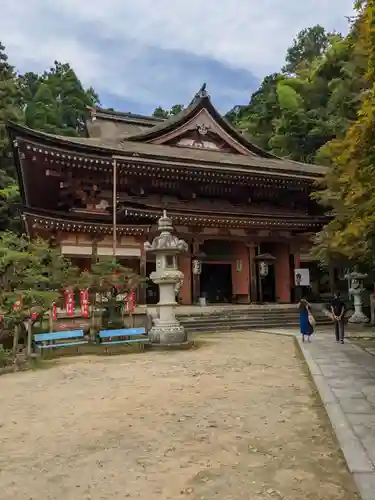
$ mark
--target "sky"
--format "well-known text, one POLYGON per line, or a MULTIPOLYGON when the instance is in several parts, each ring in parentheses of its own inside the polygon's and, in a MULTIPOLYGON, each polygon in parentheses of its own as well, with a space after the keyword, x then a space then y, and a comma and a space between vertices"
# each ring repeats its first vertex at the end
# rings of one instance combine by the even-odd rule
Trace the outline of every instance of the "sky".
POLYGON ((347 33, 347 17, 352 14, 352 0, 73 0, 0 0, 0 41, 5 45, 10 61, 20 71, 43 71, 51 66, 54 60, 70 63, 85 86, 92 86, 99 94, 103 106, 136 113, 149 114, 158 106, 169 108, 175 103, 187 104, 205 81, 214 103, 222 113, 236 105, 248 103, 252 93, 266 74, 278 71, 283 64, 286 51, 295 36, 302 29, 321 23, 326 29, 347 33))

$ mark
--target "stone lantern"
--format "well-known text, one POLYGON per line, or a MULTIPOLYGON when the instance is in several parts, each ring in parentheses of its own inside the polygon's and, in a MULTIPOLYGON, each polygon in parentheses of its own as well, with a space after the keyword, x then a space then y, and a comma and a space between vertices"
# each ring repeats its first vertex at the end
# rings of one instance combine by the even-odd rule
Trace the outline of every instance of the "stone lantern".
POLYGON ((349 293, 353 296, 354 314, 347 320, 351 323, 367 323, 369 320, 363 312, 362 307, 363 304, 362 299, 362 295, 365 290, 363 286, 363 280, 369 275, 360 273, 354 271, 344 277, 350 280, 350 286, 349 293))
POLYGON ((156 261, 156 271, 151 273, 150 277, 153 282, 159 286, 159 302, 157 305, 159 309, 159 317, 154 318, 152 327, 149 333, 150 341, 155 344, 168 345, 174 345, 181 344, 187 341, 187 336, 183 327, 175 317, 176 295, 184 276, 182 272, 178 270, 177 263, 177 257, 180 253, 188 251, 188 247, 187 243, 176 236, 172 234, 173 230, 172 222, 164 210, 163 215, 158 222, 158 228, 159 236, 155 237, 152 243, 146 242, 144 246, 145 251, 149 254, 155 255, 156 261))

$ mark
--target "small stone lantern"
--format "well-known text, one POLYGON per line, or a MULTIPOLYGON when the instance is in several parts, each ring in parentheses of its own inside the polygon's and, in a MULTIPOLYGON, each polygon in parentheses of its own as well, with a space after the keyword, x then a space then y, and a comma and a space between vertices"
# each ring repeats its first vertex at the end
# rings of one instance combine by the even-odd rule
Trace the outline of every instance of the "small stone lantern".
POLYGON ((354 308, 355 309, 354 314, 347 320, 351 323, 355 323, 359 324, 363 323, 367 323, 369 320, 363 312, 362 307, 363 304, 362 299, 362 294, 365 290, 363 286, 363 280, 369 275, 360 273, 354 271, 344 277, 350 280, 350 286, 349 293, 353 296, 353 300, 354 308))
POLYGON ((187 336, 183 327, 175 317, 176 293, 184 276, 182 272, 178 270, 177 263, 177 257, 180 253, 188 251, 188 247, 187 243, 176 236, 172 234, 173 230, 172 222, 164 210, 163 215, 158 222, 158 231, 160 234, 151 243, 147 242, 143 245, 146 253, 155 255, 156 259, 156 271, 150 274, 151 280, 159 286, 159 302, 157 305, 159 309, 159 317, 153 319, 153 325, 149 333, 150 341, 155 344, 167 345, 175 345, 182 344, 187 341, 187 336))

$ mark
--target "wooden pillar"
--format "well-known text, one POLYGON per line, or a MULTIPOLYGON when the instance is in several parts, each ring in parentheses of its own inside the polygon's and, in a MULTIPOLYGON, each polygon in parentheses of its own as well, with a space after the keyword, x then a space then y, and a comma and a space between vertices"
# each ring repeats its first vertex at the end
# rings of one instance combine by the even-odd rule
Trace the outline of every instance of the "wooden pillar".
POLYGON ((275 274, 276 282, 276 295, 281 303, 291 303, 291 280, 289 252, 289 246, 286 244, 280 243, 275 250, 276 264, 275 274))
MULTIPOLYGON (((192 286, 193 294, 192 292, 193 298, 193 304, 197 304, 200 296, 200 275, 192 274, 192 270, 190 267, 190 272, 192 276, 192 286)), ((193 240, 192 247, 192 258, 195 259, 199 255, 199 251, 200 243, 198 240, 193 240)))
POLYGON ((179 257, 179 270, 184 274, 184 278, 182 286, 179 294, 180 304, 183 305, 192 305, 192 281, 191 283, 192 275, 192 263, 191 256, 190 252, 185 254, 181 254, 179 257))
POLYGON ((258 298, 257 287, 257 265, 255 260, 256 254, 256 244, 250 243, 248 246, 249 269, 250 275, 250 302, 257 302, 258 298))
POLYGON ((146 259, 146 253, 144 249, 144 243, 143 240, 140 244, 141 246, 140 267, 140 276, 142 280, 142 282, 140 286, 139 285, 138 296, 138 303, 143 305, 146 304, 146 287, 147 289, 146 278, 147 280, 146 267, 147 262, 146 259))
POLYGON ((302 298, 303 294, 303 290, 301 286, 296 286, 295 283, 295 269, 297 269, 301 268, 300 252, 294 252, 293 255, 293 269, 291 269, 291 280, 293 291, 293 296, 294 302, 299 302, 302 298))

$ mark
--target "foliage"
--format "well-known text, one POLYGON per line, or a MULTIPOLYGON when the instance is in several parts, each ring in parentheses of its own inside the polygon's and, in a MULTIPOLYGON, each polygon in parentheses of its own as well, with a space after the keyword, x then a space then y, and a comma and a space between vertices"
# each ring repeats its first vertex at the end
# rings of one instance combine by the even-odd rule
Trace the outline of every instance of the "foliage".
POLYGON ((8 62, 8 58, 5 52, 5 47, 0 43, 0 160, 2 163, 8 151, 8 139, 6 131, 6 124, 8 120, 16 121, 20 121, 22 116, 20 109, 18 105, 19 101, 19 90, 17 84, 16 75, 13 67, 8 62))
POLYGON ((176 115, 181 112, 184 108, 185 107, 181 104, 174 104, 170 110, 166 110, 161 107, 160 106, 155 109, 152 115, 152 116, 166 119, 172 116, 176 115))
POLYGON ((18 122, 22 121, 22 111, 18 101, 20 97, 15 70, 9 63, 4 46, 0 43, 0 230, 9 227, 8 223, 14 214, 13 201, 18 198, 15 192, 15 172, 10 154, 10 148, 6 128, 6 124, 9 120, 18 122))
POLYGON ((334 34, 327 33, 323 27, 317 24, 316 26, 302 30, 293 41, 293 45, 287 50, 286 59, 286 63, 282 70, 285 73, 297 73, 310 64, 317 58, 321 56, 327 48, 330 42, 330 38, 334 34))
POLYGON ((339 259, 354 260, 365 263, 372 268, 375 262, 375 0, 369 0, 359 8, 360 12, 356 27, 357 35, 353 49, 358 54, 368 54, 368 61, 366 77, 369 89, 363 94, 363 100, 357 114, 357 119, 349 128, 344 137, 339 137, 332 141, 326 146, 326 150, 331 160, 331 168, 324 182, 325 189, 316 194, 316 198, 332 209, 333 220, 317 235, 316 241, 317 245, 316 254, 322 260, 339 259))
POLYGON ((22 90, 22 96, 24 107, 26 125, 32 128, 60 135, 74 136, 85 134, 85 123, 89 113, 88 109, 99 104, 98 96, 92 88, 85 90, 74 71, 69 64, 65 64, 55 61, 54 66, 42 75, 37 75, 33 73, 27 73, 19 78, 19 84, 22 90))
POLYGON ((22 326, 24 321, 30 321, 32 314, 42 315, 51 308, 53 302, 57 302, 61 298, 66 286, 75 280, 79 271, 71 264, 70 260, 62 256, 58 250, 51 247, 48 242, 41 240, 30 241, 26 236, 21 236, 6 230, 0 236, 0 309, 2 317, 0 327, 0 337, 5 333, 22 326))
POLYGON ((59 135, 77 136, 86 134, 85 123, 88 116, 88 108, 99 104, 99 99, 93 88, 85 89, 70 65, 55 61, 54 66, 42 74, 27 72, 23 74, 17 74, 15 70, 9 63, 4 47, 0 42, 0 230, 10 229, 20 233, 21 225, 15 206, 19 199, 17 180, 5 124, 9 121, 23 123, 32 128, 59 135))
POLYGON ((361 103, 361 94, 368 86, 365 78, 366 62, 366 54, 356 43, 358 35, 358 18, 351 24, 348 36, 344 38, 339 34, 328 33, 320 26, 315 26, 299 33, 286 54, 286 63, 281 72, 266 76, 247 106, 236 107, 227 114, 227 118, 236 126, 247 133, 254 142, 262 148, 279 156, 288 157, 294 160, 313 163, 329 163, 329 153, 326 145, 337 136, 343 136, 356 118, 356 114, 361 103))
POLYGON ((142 283, 142 279, 137 273, 130 269, 123 266, 113 258, 100 258, 97 262, 92 264, 91 271, 82 272, 77 282, 77 287, 81 289, 87 289, 89 292, 89 297, 92 308, 92 326, 95 326, 97 322, 101 319, 96 316, 103 311, 96 311, 104 306, 105 316, 111 321, 120 316, 121 308, 124 303, 124 299, 120 302, 118 298, 129 292, 133 291, 142 283))

